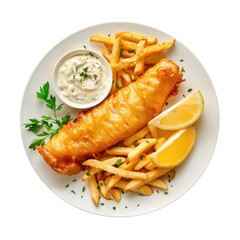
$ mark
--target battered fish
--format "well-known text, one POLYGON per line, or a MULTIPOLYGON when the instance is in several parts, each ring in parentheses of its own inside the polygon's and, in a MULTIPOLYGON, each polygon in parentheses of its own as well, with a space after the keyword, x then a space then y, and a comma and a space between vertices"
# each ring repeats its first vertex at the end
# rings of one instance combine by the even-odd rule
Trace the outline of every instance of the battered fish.
POLYGON ((153 67, 147 70, 137 81, 132 83, 118 91, 99 105, 87 112, 81 112, 78 117, 77 121, 71 121, 64 125, 59 134, 53 137, 48 143, 43 146, 37 146, 36 148, 51 168, 59 174, 72 175, 79 173, 82 170, 81 163, 93 155, 99 153, 132 135, 147 124, 152 119, 161 112, 163 106, 176 85, 178 83, 182 81, 181 75, 179 73, 179 68, 174 62, 164 59, 153 67))

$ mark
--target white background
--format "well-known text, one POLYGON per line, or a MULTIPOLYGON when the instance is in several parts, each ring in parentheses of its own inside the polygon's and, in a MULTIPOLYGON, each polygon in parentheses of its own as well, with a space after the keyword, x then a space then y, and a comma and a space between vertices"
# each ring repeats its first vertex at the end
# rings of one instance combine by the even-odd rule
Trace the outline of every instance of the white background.
POLYGON ((118 239, 126 238, 143 239, 157 238, 162 239, 240 239, 239 229, 240 199, 239 195, 240 143, 239 136, 240 112, 240 82, 239 72, 240 66, 240 29, 239 25, 240 17, 238 2, 233 0, 223 1, 186 1, 182 0, 160 1, 104 1, 79 1, 23 1, 1 1, 0 8, 1 40, 0 49, 1 128, 0 138, 1 144, 1 162, 0 235, 1 239, 118 239), (95 24, 113 21, 127 21, 145 24, 159 29, 177 38, 189 48, 200 60, 210 75, 218 97, 220 109, 220 130, 218 143, 213 157, 208 167, 200 179, 190 191, 169 206, 149 214, 137 217, 123 218, 113 218, 97 216, 77 209, 66 203, 53 194, 41 181, 33 170, 25 154, 21 140, 19 122, 21 100, 25 86, 33 70, 40 60, 54 45, 67 36, 81 29, 95 24))

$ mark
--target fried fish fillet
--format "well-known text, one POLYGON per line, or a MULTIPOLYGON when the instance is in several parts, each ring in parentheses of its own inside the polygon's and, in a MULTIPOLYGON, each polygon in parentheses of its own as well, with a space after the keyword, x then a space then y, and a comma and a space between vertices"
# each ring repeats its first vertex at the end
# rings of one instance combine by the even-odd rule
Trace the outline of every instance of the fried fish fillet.
POLYGON ((145 126, 152 119, 161 112, 163 106, 176 85, 183 80, 179 72, 179 68, 174 62, 164 59, 153 67, 147 70, 137 81, 132 83, 118 91, 99 105, 87 112, 81 112, 78 117, 77 121, 71 121, 64 125, 59 134, 55 136, 45 145, 36 147, 47 163, 53 170, 60 174, 71 175, 77 174, 82 170, 81 163, 95 154, 97 154, 101 152, 132 135, 137 131, 145 126))

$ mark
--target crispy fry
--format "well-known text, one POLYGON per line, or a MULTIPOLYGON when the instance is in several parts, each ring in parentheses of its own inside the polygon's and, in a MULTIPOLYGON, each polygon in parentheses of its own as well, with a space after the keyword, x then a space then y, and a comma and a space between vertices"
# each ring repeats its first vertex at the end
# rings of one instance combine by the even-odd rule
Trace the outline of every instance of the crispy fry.
POLYGON ((156 53, 146 58, 145 59, 145 64, 155 64, 159 62, 160 60, 164 58, 164 54, 161 52, 157 53, 156 53))
POLYGON ((123 83, 121 75, 118 73, 117 85, 117 89, 118 87, 119 89, 123 87, 123 83))
POLYGON ((101 51, 102 56, 109 62, 110 62, 110 58, 111 56, 109 52, 108 53, 104 46, 102 46, 101 51))
POLYGON ((149 131, 150 131, 152 136, 157 139, 158 137, 158 131, 157 127, 153 126, 152 124, 148 124, 149 131))
MULTIPOLYGON (((121 169, 128 170, 133 170, 134 166, 138 163, 139 159, 140 158, 136 158, 127 164, 126 162, 118 167, 121 169)), ((107 188, 110 189, 121 179, 121 176, 115 175, 113 175, 110 179, 107 185, 107 188)))
MULTIPOLYGON (((115 38, 109 37, 102 35, 99 34, 95 35, 90 38, 90 42, 96 42, 105 44, 110 45, 112 46, 117 39, 115 38)), ((122 44, 121 48, 123 49, 130 50, 136 50, 137 48, 137 44, 133 42, 125 41, 127 40, 122 40, 122 44)))
POLYGON ((117 74, 120 74, 121 78, 122 77, 125 82, 130 83, 131 83, 131 78, 128 73, 124 72, 126 71, 121 71, 117 74))
POLYGON ((126 40, 138 43, 139 42, 142 40, 146 39, 147 40, 147 44, 151 45, 156 43, 157 42, 157 38, 155 37, 144 34, 137 33, 133 32, 120 32, 115 34, 116 37, 121 37, 126 40))
POLYGON ((151 162, 145 166, 145 169, 150 171, 156 168, 157 166, 152 162, 151 162))
MULTIPOLYGON (((137 76, 138 76, 143 73, 144 69, 144 65, 145 57, 140 57, 142 58, 138 58, 136 61, 136 63, 134 71, 134 75, 137 76)), ((137 47, 136 54, 138 54, 145 48, 147 40, 146 42, 146 38, 145 40, 141 40, 138 44, 137 47)))
POLYGON ((141 130, 137 132, 133 135, 125 140, 123 143, 125 146, 128 146, 139 139, 144 138, 147 134, 149 131, 148 127, 147 126, 141 129, 141 130))
POLYGON ((168 188, 168 187, 164 180, 160 178, 159 178, 157 179, 156 179, 148 183, 149 185, 163 189, 163 190, 167 190, 168 188))
POLYGON ((89 186, 91 194, 92 199, 95 205, 98 206, 99 202, 100 193, 97 187, 98 187, 97 182, 94 174, 93 176, 91 176, 88 178, 89 186))
POLYGON ((112 166, 102 162, 95 160, 88 160, 83 163, 84 166, 88 166, 92 167, 99 168, 106 171, 116 175, 118 175, 125 178, 140 179, 144 180, 147 179, 147 174, 145 173, 136 172, 125 170, 118 168, 116 168, 112 166))
POLYGON ((111 155, 120 155, 127 156, 129 152, 133 150, 132 148, 126 147, 114 147, 110 149, 105 150, 107 151, 105 152, 111 155))
POLYGON ((136 56, 132 56, 134 57, 124 59, 124 60, 119 62, 119 63, 112 66, 115 71, 119 71, 123 70, 123 69, 128 67, 132 64, 136 62, 137 58, 136 56))
POLYGON ((119 61, 120 54, 121 38, 117 38, 113 45, 113 46, 110 59, 110 64, 111 66, 117 64, 119 61))
POLYGON ((110 91, 110 95, 111 95, 115 92, 116 88, 117 77, 117 73, 113 68, 112 70, 113 78, 112 87, 110 91))
MULTIPOLYGON (((88 171, 87 169, 84 173, 82 177, 82 181, 88 180, 87 179, 88 177, 98 173, 99 172, 101 172, 101 169, 93 168, 92 168, 88 171)), ((112 165, 116 164, 117 160, 121 159, 121 163, 127 162, 126 161, 127 159, 123 157, 114 157, 107 159, 103 161, 103 162, 107 164, 112 165)))
POLYGON ((140 157, 140 156, 143 152, 148 150, 153 146, 156 144, 157 140, 153 138, 149 139, 147 139, 143 142, 140 144, 128 154, 128 159, 130 162, 134 159, 140 157))
POLYGON ((151 154, 147 155, 143 158, 143 159, 138 162, 134 169, 134 170, 138 171, 142 169, 144 167, 151 162, 151 154))
POLYGON ((121 200, 121 191, 120 190, 116 188, 112 188, 110 191, 111 194, 115 201, 118 202, 121 200))
POLYGON ((131 180, 124 189, 125 192, 131 191, 140 187, 150 182, 155 179, 160 177, 171 170, 171 168, 157 168, 147 173, 147 179, 145 180, 131 180))
POLYGON ((167 141, 167 138, 163 137, 162 137, 158 139, 157 142, 154 147, 156 151, 167 141))
MULTIPOLYGON (((144 185, 139 188, 133 190, 133 192, 134 192, 144 195, 148 196, 153 194, 154 191, 153 190, 150 186, 146 185, 144 185)), ((121 180, 117 182, 115 186, 116 187, 121 189, 125 189, 126 185, 127 187, 128 182, 123 180, 121 180)))
POLYGON ((109 193, 103 180, 99 180, 98 183, 99 183, 100 191, 101 195, 106 199, 110 200, 111 198, 110 194, 109 193))
POLYGON ((151 55, 168 49, 172 47, 175 41, 174 38, 173 40, 165 41, 162 43, 154 45, 149 46, 145 48, 137 54, 137 57, 140 58, 145 57, 145 58, 151 55))

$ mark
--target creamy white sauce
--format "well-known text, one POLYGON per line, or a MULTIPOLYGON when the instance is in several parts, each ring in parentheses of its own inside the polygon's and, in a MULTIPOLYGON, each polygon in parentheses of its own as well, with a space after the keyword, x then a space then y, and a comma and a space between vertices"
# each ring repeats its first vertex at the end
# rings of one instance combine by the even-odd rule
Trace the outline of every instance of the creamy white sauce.
POLYGON ((106 68, 98 58, 90 53, 88 54, 84 54, 78 55, 68 59, 59 67, 58 74, 58 86, 60 90, 62 95, 69 100, 73 102, 82 104, 94 102, 102 96, 106 90, 107 84, 107 79, 106 68))

